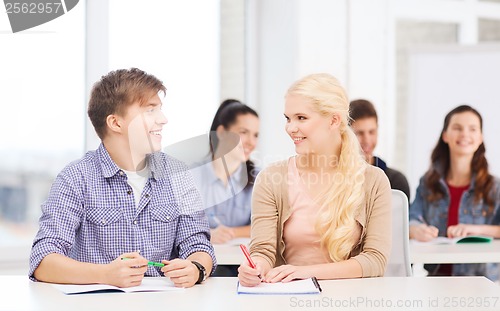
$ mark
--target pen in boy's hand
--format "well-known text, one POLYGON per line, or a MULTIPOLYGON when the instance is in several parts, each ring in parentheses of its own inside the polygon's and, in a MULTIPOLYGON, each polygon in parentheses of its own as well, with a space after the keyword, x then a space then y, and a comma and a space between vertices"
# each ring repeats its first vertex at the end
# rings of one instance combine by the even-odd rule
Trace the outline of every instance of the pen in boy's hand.
POLYGON ((165 264, 156 262, 148 261, 148 265, 150 266, 163 267, 165 266, 165 264))
MULTIPOLYGON (((166 264, 150 261, 148 261, 147 265, 149 266, 164 267, 165 265, 166 264)), ((125 258, 120 258, 123 260, 128 260, 132 258, 123 257, 125 258)))

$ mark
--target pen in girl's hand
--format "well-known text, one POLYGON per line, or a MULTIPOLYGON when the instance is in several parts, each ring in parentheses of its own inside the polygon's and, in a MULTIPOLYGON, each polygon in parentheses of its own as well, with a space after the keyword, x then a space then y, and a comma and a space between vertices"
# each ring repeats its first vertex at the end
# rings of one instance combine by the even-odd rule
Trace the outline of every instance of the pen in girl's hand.
MULTIPOLYGON (((240 244, 240 249, 241 249, 249 264, 251 268, 256 269, 256 264, 255 264, 250 256, 249 252, 246 246, 242 244, 240 244)), ((258 277, 262 280, 262 277, 259 273, 258 277)))

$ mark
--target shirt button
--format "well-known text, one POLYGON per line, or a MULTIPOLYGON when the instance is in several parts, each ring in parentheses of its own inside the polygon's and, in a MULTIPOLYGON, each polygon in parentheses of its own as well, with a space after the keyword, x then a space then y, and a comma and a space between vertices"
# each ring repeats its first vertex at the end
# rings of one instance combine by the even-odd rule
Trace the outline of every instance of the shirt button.
POLYGON ((146 194, 145 197, 148 198, 149 198, 149 194, 146 194))
POLYGON ((469 213, 468 212, 465 208, 463 211, 463 212, 465 215, 469 213))
POLYGON ((127 193, 129 195, 133 194, 132 193, 132 191, 128 190, 127 193))
POLYGON ((135 225, 137 225, 138 221, 137 223, 137 220, 134 220, 133 223, 135 225))
POLYGON ((170 220, 170 216, 167 216, 166 219, 169 220, 170 220))
POLYGON ((124 172, 120 170, 119 173, 122 177, 124 174, 124 172))
POLYGON ((104 219, 103 218, 101 222, 104 226, 106 224, 106 220, 104 219))

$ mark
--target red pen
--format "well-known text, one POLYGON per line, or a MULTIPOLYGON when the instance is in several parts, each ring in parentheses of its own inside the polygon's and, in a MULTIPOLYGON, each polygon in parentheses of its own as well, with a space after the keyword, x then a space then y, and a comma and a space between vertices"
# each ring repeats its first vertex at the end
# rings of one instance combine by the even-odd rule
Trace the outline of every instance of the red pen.
MULTIPOLYGON (((256 265, 251 258, 248 250, 246 246, 242 244, 240 244, 240 248, 245 256, 251 268, 256 269, 256 265)), ((261 275, 259 273, 258 277, 261 279, 262 279, 261 275)))

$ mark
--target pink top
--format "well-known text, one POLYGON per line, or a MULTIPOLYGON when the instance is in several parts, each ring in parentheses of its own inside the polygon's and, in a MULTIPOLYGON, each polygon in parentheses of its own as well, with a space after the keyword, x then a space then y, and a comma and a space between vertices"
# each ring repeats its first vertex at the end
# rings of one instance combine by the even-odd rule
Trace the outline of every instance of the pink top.
POLYGON ((308 265, 332 262, 326 249, 321 248, 319 235, 315 229, 316 218, 320 207, 304 190, 304 185, 299 175, 296 165, 295 157, 291 157, 288 163, 288 191, 290 207, 292 212, 288 220, 284 223, 283 238, 286 246, 284 252, 284 258, 288 264, 297 265, 308 265))

